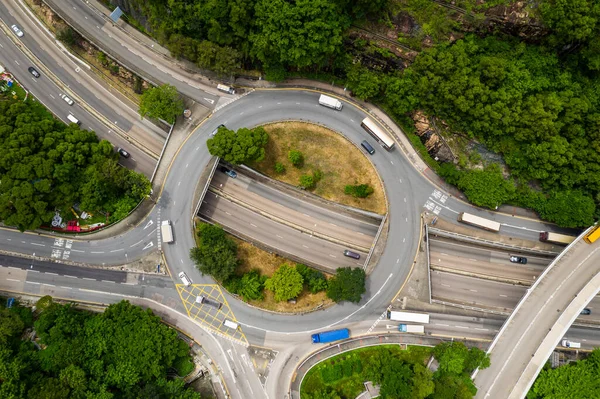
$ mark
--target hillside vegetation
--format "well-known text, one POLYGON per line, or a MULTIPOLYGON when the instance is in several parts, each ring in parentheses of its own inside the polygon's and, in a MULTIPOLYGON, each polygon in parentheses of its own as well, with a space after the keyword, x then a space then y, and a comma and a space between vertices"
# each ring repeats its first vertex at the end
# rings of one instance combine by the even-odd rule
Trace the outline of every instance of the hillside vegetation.
POLYGON ((320 0, 262 0, 168 1, 114 0, 140 25, 168 47, 176 57, 185 57, 199 66, 227 76, 250 69, 260 69, 270 81, 300 75, 336 81, 348 87, 356 97, 378 103, 406 126, 417 109, 444 121, 451 132, 478 141, 504 157, 505 164, 500 168, 484 163, 483 170, 475 170, 466 165, 430 163, 443 177, 465 191, 473 203, 492 208, 507 203, 533 208, 544 218, 568 227, 587 226, 597 218, 596 208, 600 200, 600 107, 598 76, 600 69, 600 3, 593 0, 545 0, 535 3, 501 0, 448 2, 425 0, 328 1, 320 0), (398 36, 398 46, 382 47, 383 40, 356 34, 354 25, 367 26, 385 33, 388 38, 398 36), (397 51, 402 42, 421 52, 415 57, 405 57, 397 51), (499 179, 504 180, 499 189, 485 191, 499 179))

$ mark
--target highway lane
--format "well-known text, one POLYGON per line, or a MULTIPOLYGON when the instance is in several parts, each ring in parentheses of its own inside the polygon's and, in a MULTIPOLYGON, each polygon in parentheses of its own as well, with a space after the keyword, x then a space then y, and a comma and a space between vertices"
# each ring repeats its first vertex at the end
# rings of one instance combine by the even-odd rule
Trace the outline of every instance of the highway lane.
POLYGON ((200 210, 200 214, 224 227, 232 229, 249 238, 267 245, 285 256, 294 257, 299 261, 303 260, 309 264, 315 264, 333 274, 338 267, 363 267, 367 253, 357 251, 362 257, 358 260, 344 256, 343 252, 347 247, 302 232, 288 226, 260 216, 253 212, 211 192, 206 195, 200 210))
POLYGON ((513 281, 517 280, 526 284, 531 284, 543 271, 552 259, 547 256, 535 256, 531 254, 474 245, 446 239, 430 238, 429 242, 430 248, 430 261, 432 269, 441 268, 445 270, 449 269, 481 276, 488 276, 495 279, 501 279, 513 281), (509 261, 510 255, 527 257, 527 264, 514 263, 509 261))
POLYGON ((304 201, 300 198, 294 198, 284 193, 279 193, 273 189, 262 190, 270 196, 266 197, 252 191, 248 188, 258 184, 250 178, 238 173, 237 178, 233 179, 222 173, 216 173, 211 182, 212 187, 222 193, 252 210, 258 211, 278 221, 281 220, 309 231, 361 247, 368 251, 372 245, 379 226, 373 219, 369 221, 331 210, 325 209, 317 204, 304 201), (362 232, 366 231, 368 235, 362 232))
POLYGON ((431 275, 432 295, 434 299, 464 304, 470 306, 493 309, 499 311, 510 312, 522 297, 527 289, 527 286, 522 286, 481 279, 437 271, 432 271, 431 275))
POLYGON ((59 1, 49 0, 45 2, 62 17, 87 38, 91 40, 106 53, 111 55, 121 63, 145 78, 157 84, 168 83, 177 87, 179 92, 195 100, 205 107, 212 109, 218 104, 221 97, 233 98, 223 93, 218 95, 216 89, 207 92, 206 85, 199 82, 203 82, 202 76, 187 73, 179 69, 175 69, 172 61, 156 54, 154 51, 142 45, 115 26, 83 1, 75 0, 63 0, 59 1))
POLYGON ((6 3, 1 3, 0 8, 0 18, 9 26, 16 22, 20 25, 31 26, 30 30, 22 27, 25 33, 22 37, 0 35, 0 60, 19 81, 30 92, 63 122, 68 123, 67 114, 73 114, 81 123, 81 127, 95 132, 99 138, 108 140, 116 147, 126 148, 132 155, 129 159, 120 158, 119 162, 125 166, 142 173, 150 177, 156 165, 156 159, 142 151, 134 148, 132 144, 116 132, 94 117, 76 101, 74 105, 70 106, 59 96, 65 94, 72 98, 72 93, 67 93, 50 79, 39 64, 30 60, 26 55, 15 46, 15 41, 30 48, 48 66, 52 67, 53 72, 57 75, 70 91, 76 90, 79 95, 83 97, 89 105, 121 126, 129 126, 126 131, 132 131, 133 125, 106 104, 115 104, 119 109, 127 109, 124 105, 120 107, 116 98, 90 82, 80 68, 79 74, 75 71, 79 66, 69 60, 56 60, 57 52, 48 50, 56 50, 52 42, 46 43, 41 48, 37 41, 50 41, 27 19, 21 18, 17 21, 6 9, 6 3), (40 78, 35 78, 26 70, 33 65, 41 74, 40 78))

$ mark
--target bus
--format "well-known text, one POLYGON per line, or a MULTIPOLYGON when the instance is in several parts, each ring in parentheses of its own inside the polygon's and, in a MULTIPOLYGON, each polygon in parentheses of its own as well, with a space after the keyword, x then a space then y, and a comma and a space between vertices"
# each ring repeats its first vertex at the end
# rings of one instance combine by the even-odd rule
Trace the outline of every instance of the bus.
POLYGON ((597 225, 594 227, 583 238, 586 243, 591 244, 597 240, 600 236, 600 225, 597 225))
POLYGON ((467 224, 487 230, 495 232, 499 232, 500 228, 500 223, 487 219, 477 216, 465 212, 461 212, 458 216, 458 221, 467 224))
POLYGON ((382 145, 388 151, 392 150, 394 146, 394 142, 391 137, 380 128, 374 121, 367 117, 361 122, 361 126, 382 145))
POLYGON ((539 236, 539 240, 543 242, 548 242, 563 245, 568 245, 574 241, 577 237, 566 235, 550 232, 540 232, 539 236))
POLYGON ((387 318, 390 320, 405 322, 420 323, 426 324, 429 323, 429 314, 423 313, 418 313, 399 311, 390 311, 388 310, 387 314, 387 318))

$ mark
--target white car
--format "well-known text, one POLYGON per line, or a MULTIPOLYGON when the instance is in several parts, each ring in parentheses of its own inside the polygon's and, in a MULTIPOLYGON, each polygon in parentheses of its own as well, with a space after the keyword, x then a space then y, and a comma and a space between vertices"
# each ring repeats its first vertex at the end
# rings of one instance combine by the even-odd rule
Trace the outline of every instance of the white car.
POLYGON ((17 25, 12 25, 11 28, 15 33, 18 37, 22 37, 24 34, 19 28, 17 25))
POLYGON ((66 95, 64 93, 62 96, 61 94, 61 98, 69 105, 72 106, 74 103, 75 102, 66 95))

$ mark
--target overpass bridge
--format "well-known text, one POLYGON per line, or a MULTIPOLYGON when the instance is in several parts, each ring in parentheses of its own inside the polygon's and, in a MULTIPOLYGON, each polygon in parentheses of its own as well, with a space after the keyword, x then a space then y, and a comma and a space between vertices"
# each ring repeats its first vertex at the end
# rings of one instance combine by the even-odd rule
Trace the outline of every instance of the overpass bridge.
POLYGON ((474 382, 478 389, 476 399, 520 399, 525 397, 538 374, 568 329, 584 308, 600 290, 600 244, 587 244, 582 239, 589 229, 571 244, 553 261, 521 300, 488 349, 492 365, 487 369, 474 372, 474 382))

